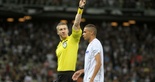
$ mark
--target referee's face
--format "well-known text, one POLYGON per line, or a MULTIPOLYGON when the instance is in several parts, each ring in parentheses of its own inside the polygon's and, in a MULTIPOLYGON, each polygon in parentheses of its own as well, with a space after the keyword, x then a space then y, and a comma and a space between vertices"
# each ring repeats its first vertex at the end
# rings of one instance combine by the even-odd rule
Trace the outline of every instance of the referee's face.
POLYGON ((59 27, 58 25, 57 32, 58 36, 59 35, 61 39, 66 39, 68 35, 69 31, 67 25, 60 25, 59 27))

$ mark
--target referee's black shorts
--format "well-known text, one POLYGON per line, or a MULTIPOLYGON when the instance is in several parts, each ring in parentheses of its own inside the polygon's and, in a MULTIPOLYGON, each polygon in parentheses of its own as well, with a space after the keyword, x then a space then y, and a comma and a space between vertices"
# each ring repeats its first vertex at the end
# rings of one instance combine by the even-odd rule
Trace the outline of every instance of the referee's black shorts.
POLYGON ((74 71, 59 71, 58 74, 57 78, 55 82, 77 82, 72 80, 72 76, 74 73, 74 71))

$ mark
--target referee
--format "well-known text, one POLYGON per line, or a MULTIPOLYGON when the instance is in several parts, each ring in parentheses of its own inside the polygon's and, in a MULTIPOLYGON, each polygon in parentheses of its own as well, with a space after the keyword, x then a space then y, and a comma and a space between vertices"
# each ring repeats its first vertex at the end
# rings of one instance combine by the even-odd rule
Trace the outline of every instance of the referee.
POLYGON ((56 81, 57 82, 76 82, 72 80, 72 76, 76 68, 77 57, 78 51, 79 43, 82 33, 82 31, 80 27, 80 24, 83 11, 86 1, 84 0, 80 0, 78 9, 75 19, 74 23, 72 27, 72 32, 70 36, 69 35, 69 30, 67 24, 63 23, 60 22, 57 26, 56 28, 57 30, 57 34, 59 35, 60 39, 61 40, 57 46, 56 53, 58 64, 57 62, 58 66, 57 69, 58 75, 56 81))

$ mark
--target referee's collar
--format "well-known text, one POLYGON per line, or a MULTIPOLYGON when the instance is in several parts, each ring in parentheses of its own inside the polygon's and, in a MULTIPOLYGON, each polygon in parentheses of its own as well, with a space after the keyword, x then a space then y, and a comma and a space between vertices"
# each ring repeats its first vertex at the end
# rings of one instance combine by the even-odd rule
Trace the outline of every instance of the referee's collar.
POLYGON ((69 36, 65 39, 63 39, 59 42, 63 42, 68 40, 69 36))

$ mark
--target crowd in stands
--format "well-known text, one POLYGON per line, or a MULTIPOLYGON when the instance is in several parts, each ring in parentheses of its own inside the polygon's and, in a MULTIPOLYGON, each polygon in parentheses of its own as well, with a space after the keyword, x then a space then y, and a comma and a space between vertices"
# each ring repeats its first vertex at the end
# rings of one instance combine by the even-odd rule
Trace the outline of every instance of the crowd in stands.
MULTIPOLYGON (((96 7, 98 8, 103 7, 122 8, 131 8, 136 9, 134 8, 140 9, 138 8, 145 9, 155 9, 155 5, 154 7, 155 1, 153 0, 87 0, 87 5, 85 6, 92 7, 96 7)), ((59 6, 72 7, 76 7, 79 1, 77 0, 0 0, 0 3, 3 4, 7 4, 14 5, 12 4, 18 5, 22 5, 37 6, 57 6, 61 7, 59 6)))
MULTIPOLYGON (((55 27, 58 22, 49 23, 41 22, 30 22, 26 23, 6 23, 0 24, 0 82, 51 82, 56 79, 57 72, 56 74, 57 62, 55 52, 56 46, 59 41, 59 37, 57 36, 55 27)), ((97 26, 98 32, 97 38, 101 40, 104 48, 104 60, 105 82, 155 82, 155 59, 154 61, 155 55, 155 37, 153 28, 146 24, 138 25, 134 25, 127 27, 122 26, 112 27, 109 22, 103 22, 102 24, 94 23, 97 26)), ((84 56, 85 51, 87 44, 81 37, 79 52, 78 56, 77 69, 83 68, 84 56)), ((71 24, 68 26, 71 28, 71 24)))
POLYGON ((104 46, 105 56, 104 54, 105 64, 105 82, 154 82, 155 80, 153 80, 155 75, 154 74, 155 70, 154 69, 155 65, 152 63, 155 63, 154 59, 155 47, 154 40, 155 42, 155 37, 153 33, 154 32, 153 28, 152 31, 148 26, 144 24, 145 25, 140 26, 136 26, 124 27, 121 26, 116 28, 112 27, 109 25, 101 26, 104 27, 99 30, 102 36, 103 35, 105 36, 100 37, 103 42, 104 46))

